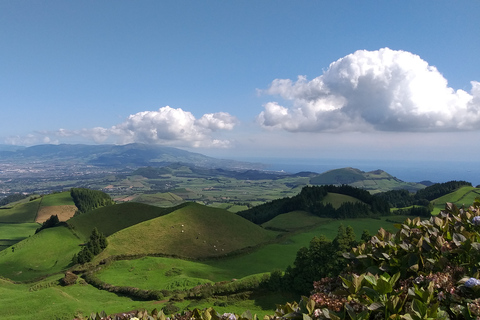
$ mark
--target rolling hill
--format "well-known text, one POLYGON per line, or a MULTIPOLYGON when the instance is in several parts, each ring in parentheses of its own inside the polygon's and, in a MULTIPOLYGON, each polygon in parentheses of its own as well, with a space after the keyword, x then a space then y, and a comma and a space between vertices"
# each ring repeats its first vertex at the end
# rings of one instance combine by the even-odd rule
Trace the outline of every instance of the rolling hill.
POLYGON ((349 168, 343 168, 330 170, 315 176, 310 179, 310 183, 313 185, 340 185, 344 184, 367 190, 372 193, 376 193, 390 190, 401 189, 405 189, 413 192, 426 187, 426 185, 410 182, 405 182, 393 176, 382 170, 378 170, 367 172, 362 171, 358 169, 347 167, 349 168))
POLYGON ((194 203, 190 203, 166 215, 137 224, 117 232, 108 237, 109 245, 100 257, 123 254, 129 255, 148 254, 158 253, 189 258, 204 258, 210 256, 219 256, 248 247, 252 247, 270 240, 274 239, 277 233, 268 231, 233 213, 222 209, 212 208, 194 203))
POLYGON ((147 220, 153 219, 167 214, 180 208, 187 204, 183 204, 175 207, 167 208, 162 208, 145 204, 133 202, 125 202, 127 203, 118 204, 110 206, 102 207, 86 213, 78 215, 70 219, 68 223, 74 231, 80 238, 84 239, 88 238, 94 227, 95 227, 107 237, 125 228, 129 227, 147 220))

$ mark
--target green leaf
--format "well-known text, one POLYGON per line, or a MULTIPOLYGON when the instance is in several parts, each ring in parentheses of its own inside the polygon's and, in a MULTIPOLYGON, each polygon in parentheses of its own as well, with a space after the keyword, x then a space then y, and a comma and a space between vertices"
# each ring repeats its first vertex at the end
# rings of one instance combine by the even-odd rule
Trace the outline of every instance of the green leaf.
POLYGON ((382 278, 380 278, 379 280, 378 278, 377 285, 373 288, 375 289, 381 294, 386 294, 392 292, 393 289, 391 284, 386 280, 382 278))
POLYGON ((303 320, 312 320, 312 318, 307 314, 303 313, 303 320))
POLYGON ((412 304, 412 309, 420 318, 424 318, 426 316, 427 312, 427 308, 425 304, 419 300, 415 298, 412 304))
POLYGON ((365 281, 366 280, 373 286, 375 286, 377 281, 377 279, 372 275, 365 275, 364 279, 365 277, 365 281))
POLYGON ((380 302, 375 302, 371 304, 368 307, 369 310, 373 311, 384 307, 384 304, 380 302))

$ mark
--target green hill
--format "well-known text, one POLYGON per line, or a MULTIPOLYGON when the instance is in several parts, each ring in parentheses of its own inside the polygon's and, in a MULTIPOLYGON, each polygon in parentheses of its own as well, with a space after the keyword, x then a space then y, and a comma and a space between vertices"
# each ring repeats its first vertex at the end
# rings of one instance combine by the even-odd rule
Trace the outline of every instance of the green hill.
POLYGON ((7 278, 18 281, 32 280, 50 274, 60 272, 68 267, 71 261, 72 255, 79 250, 79 246, 83 241, 79 240, 67 227, 60 226, 43 230, 39 233, 25 239, 16 244, 10 249, 4 250, 0 252, 0 275, 7 278))
POLYGON ((68 223, 79 237, 86 240, 95 226, 96 228, 106 236, 112 235, 113 233, 141 222, 165 215, 185 205, 185 204, 170 208, 162 208, 145 204, 133 202, 127 202, 125 203, 103 207, 86 213, 75 216, 68 221, 68 223))
POLYGON ((262 224, 262 227, 275 230, 275 229, 282 230, 291 231, 306 228, 320 224, 323 222, 331 221, 331 219, 319 217, 307 212, 303 211, 292 211, 287 213, 281 214, 270 220, 262 224))
POLYGON ((445 209, 445 204, 448 202, 453 203, 459 208, 464 205, 468 205, 474 202, 477 197, 480 197, 480 188, 476 188, 471 186, 465 186, 460 188, 455 191, 441 197, 435 199, 431 201, 434 205, 434 209, 432 214, 438 214, 441 210, 445 209))
MULTIPOLYGON (((283 230, 294 230, 309 227, 330 221, 330 218, 322 218, 308 212, 299 210, 293 211, 278 215, 272 219, 262 224, 262 227, 283 230)), ((361 201, 351 196, 330 192, 323 198, 322 203, 326 204, 329 203, 337 210, 344 202, 361 203, 361 201)))
POLYGON ((109 244, 106 250, 100 254, 100 258, 110 255, 124 254, 128 255, 157 253, 190 258, 201 258, 211 256, 220 256, 233 251, 256 245, 271 240, 276 236, 275 232, 268 231, 226 210, 209 207, 194 203, 190 203, 167 215, 146 221, 120 231, 108 237, 109 244))
POLYGON ((405 182, 389 174, 382 170, 378 170, 366 172, 353 168, 349 167, 338 169, 330 170, 315 176, 310 179, 310 183, 313 185, 340 185, 344 184, 370 191, 372 193, 384 192, 389 190, 404 189, 414 192, 424 188, 427 186, 417 183, 405 182))
POLYGON ((8 207, 0 209, 0 223, 19 223, 34 222, 41 202, 41 198, 31 201, 24 200, 8 205, 8 207))

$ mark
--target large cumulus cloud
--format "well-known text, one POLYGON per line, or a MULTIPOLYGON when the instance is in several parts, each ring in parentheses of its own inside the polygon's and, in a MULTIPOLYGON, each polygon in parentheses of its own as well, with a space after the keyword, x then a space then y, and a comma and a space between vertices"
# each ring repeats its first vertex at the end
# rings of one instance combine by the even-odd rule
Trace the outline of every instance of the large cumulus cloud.
POLYGON ((232 130, 237 123, 237 119, 228 113, 222 112, 205 114, 197 120, 191 112, 167 106, 154 111, 145 111, 130 115, 124 122, 109 128, 98 127, 75 130, 60 129, 55 131, 44 132, 36 132, 36 135, 30 135, 28 141, 19 137, 11 137, 9 142, 16 144, 33 144, 33 139, 37 142, 53 141, 52 137, 62 140, 66 138, 84 137, 98 143, 111 142, 122 144, 137 142, 151 144, 156 144, 185 147, 229 147, 231 142, 228 140, 215 138, 215 133, 220 130, 232 130))
POLYGON ((471 93, 461 90, 455 90, 449 87, 447 81, 436 68, 412 53, 385 48, 375 51, 359 50, 332 63, 322 75, 310 81, 300 75, 296 81, 288 79, 275 79, 268 89, 261 91, 265 94, 281 96, 289 104, 285 107, 277 102, 269 102, 264 105, 264 111, 259 114, 258 121, 263 127, 284 129, 291 132, 340 131, 397 131, 424 132, 467 130, 477 129, 480 124, 480 83, 473 81, 471 93))

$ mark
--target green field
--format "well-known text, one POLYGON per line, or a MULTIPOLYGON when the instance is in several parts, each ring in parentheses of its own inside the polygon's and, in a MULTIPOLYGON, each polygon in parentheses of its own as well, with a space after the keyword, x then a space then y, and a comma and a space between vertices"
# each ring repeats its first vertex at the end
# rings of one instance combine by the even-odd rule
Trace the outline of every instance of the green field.
POLYGON ((298 229, 306 228, 317 225, 321 223, 325 223, 331 219, 321 218, 304 211, 294 211, 279 215, 272 219, 262 224, 262 227, 267 228, 286 230, 292 231, 298 229))
POLYGON ((109 255, 128 254, 145 254, 160 253, 185 257, 196 258, 223 255, 230 252, 272 240, 278 233, 266 230, 235 214, 225 210, 209 207, 194 203, 189 204, 167 215, 146 221, 119 231, 108 238, 109 245, 105 251, 101 254, 100 259, 109 255))
POLYGON ((92 311, 99 312, 103 310, 110 314, 117 313, 146 308, 150 311, 160 306, 154 301, 135 301, 126 297, 120 297, 115 294, 104 291, 100 291, 90 285, 82 284, 66 287, 62 287, 58 285, 59 276, 55 276, 34 284, 14 284, 0 279, 0 311, 2 319, 15 320, 50 320, 55 319, 72 320, 75 315, 90 315, 92 311))
POLYGON ((65 191, 67 192, 55 193, 43 196, 43 199, 41 203, 41 206, 50 206, 71 205, 75 205, 69 191, 65 191))
POLYGON ((36 229, 39 227, 39 223, 20 223, 16 224, 10 223, 0 223, 0 251, 5 249, 10 246, 15 244, 24 239, 35 234, 36 229))
POLYGON ((441 210, 445 209, 445 204, 448 202, 453 203, 457 206, 460 207, 464 205, 469 205, 473 203, 476 198, 480 197, 480 188, 477 188, 468 186, 464 186, 455 191, 444 196, 438 198, 430 202, 434 203, 434 209, 432 213, 434 215, 438 214, 441 210))
POLYGON ((20 202, 12 207, 7 209, 0 209, 0 223, 19 223, 34 222, 41 202, 41 198, 32 201, 24 202, 20 202))
POLYGON ((0 276, 8 278, 17 281, 22 281, 31 280, 63 271, 70 264, 72 256, 80 250, 79 245, 81 242, 67 227, 56 227, 44 230, 14 245, 13 250, 4 250, 0 252, 0 276))
POLYGON ((68 224, 71 225, 75 233, 84 239, 88 238, 94 227, 95 227, 106 236, 108 236, 116 232, 128 227, 139 223, 148 220, 167 214, 179 207, 169 208, 161 208, 140 203, 130 202, 100 208, 87 213, 75 216, 68 221, 68 224))
POLYGON ((179 259, 155 257, 147 257, 136 260, 115 261, 109 268, 102 271, 99 276, 105 282, 117 285, 126 285, 133 282, 143 289, 165 289, 164 285, 171 286, 171 283, 176 283, 180 287, 195 286, 200 279, 216 282, 223 281, 228 281, 234 278, 239 279, 255 274, 265 273, 277 269, 285 270, 287 266, 293 264, 298 250, 303 246, 307 246, 314 236, 324 235, 331 239, 335 237, 340 224, 353 226, 358 240, 363 230, 367 230, 374 235, 380 227, 394 231, 393 223, 384 221, 389 218, 398 221, 403 221, 405 217, 383 217, 381 220, 373 219, 332 220, 306 232, 298 233, 287 238, 278 243, 266 245, 249 253, 227 258, 202 261, 188 261, 179 259), (182 272, 177 276, 166 277, 165 273, 177 267, 182 272))

